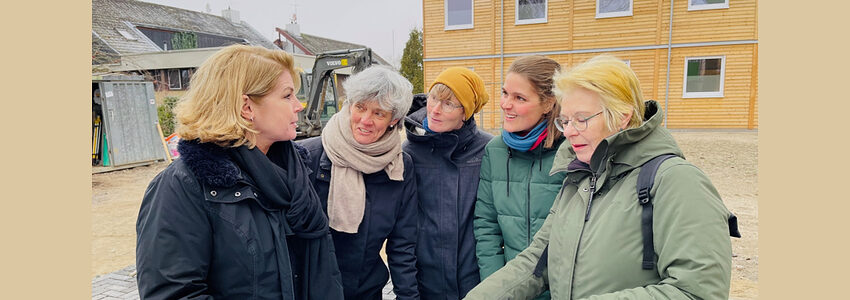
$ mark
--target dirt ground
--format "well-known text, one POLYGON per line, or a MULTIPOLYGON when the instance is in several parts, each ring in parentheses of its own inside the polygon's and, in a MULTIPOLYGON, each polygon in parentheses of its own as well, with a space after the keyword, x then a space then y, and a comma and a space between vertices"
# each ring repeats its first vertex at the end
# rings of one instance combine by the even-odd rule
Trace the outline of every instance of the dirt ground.
MULTIPOLYGON (((758 146, 758 132, 674 131, 673 134, 687 159, 703 170, 711 179, 722 196, 727 207, 738 216, 739 225, 743 238, 732 240, 733 252, 731 298, 740 299, 758 299, 758 293, 758 146)), ((124 170, 92 175, 92 277, 116 271, 135 263, 135 224, 141 199, 149 182, 168 165, 164 161, 152 165, 124 170)))

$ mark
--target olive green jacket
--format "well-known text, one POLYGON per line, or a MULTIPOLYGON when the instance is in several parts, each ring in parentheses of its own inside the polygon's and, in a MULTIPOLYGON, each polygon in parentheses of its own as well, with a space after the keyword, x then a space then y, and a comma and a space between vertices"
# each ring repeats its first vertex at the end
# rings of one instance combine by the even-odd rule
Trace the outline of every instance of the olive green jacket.
POLYGON ((668 131, 660 126, 663 116, 656 102, 648 101, 644 124, 640 127, 621 131, 603 140, 594 152, 589 166, 578 163, 569 143, 564 143, 556 155, 551 174, 566 173, 566 179, 546 220, 529 247, 473 289, 465 299, 531 299, 548 286, 553 299, 727 299, 729 294, 731 271, 731 244, 727 219, 729 213, 707 176, 693 165, 681 158, 672 158, 660 165, 652 191, 654 210, 653 224, 655 252, 657 256, 656 270, 641 269, 642 255, 641 208, 637 200, 636 185, 639 166, 657 155, 668 153, 683 155, 668 131), (549 245, 547 266, 541 278, 531 274, 547 244, 549 245), (593 192, 592 202, 587 201, 593 192))

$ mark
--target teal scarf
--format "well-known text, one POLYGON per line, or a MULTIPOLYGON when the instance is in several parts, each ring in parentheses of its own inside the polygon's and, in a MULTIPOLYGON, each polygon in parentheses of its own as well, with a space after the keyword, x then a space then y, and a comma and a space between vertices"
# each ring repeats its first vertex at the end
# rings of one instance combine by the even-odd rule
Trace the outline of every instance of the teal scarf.
POLYGON ((535 148, 544 140, 547 135, 546 126, 546 120, 542 120, 539 124, 534 127, 529 133, 524 136, 521 136, 507 131, 503 129, 501 136, 503 140, 510 148, 525 152, 535 148))

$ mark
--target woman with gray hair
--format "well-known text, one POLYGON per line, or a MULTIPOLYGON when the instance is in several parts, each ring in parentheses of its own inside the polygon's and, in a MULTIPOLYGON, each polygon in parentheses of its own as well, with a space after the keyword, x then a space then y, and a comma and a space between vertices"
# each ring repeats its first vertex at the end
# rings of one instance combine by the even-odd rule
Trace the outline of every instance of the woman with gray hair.
POLYGON ((417 198, 412 159, 401 148, 400 123, 412 104, 412 85, 398 73, 386 67, 374 66, 352 76, 343 84, 347 99, 340 111, 332 116, 320 136, 299 143, 308 151, 308 164, 313 172, 310 178, 328 216, 342 278, 345 299, 381 299, 381 292, 391 273, 395 293, 398 299, 419 299, 416 277, 415 245, 417 237, 417 198), (379 254, 385 240, 389 273, 379 254))

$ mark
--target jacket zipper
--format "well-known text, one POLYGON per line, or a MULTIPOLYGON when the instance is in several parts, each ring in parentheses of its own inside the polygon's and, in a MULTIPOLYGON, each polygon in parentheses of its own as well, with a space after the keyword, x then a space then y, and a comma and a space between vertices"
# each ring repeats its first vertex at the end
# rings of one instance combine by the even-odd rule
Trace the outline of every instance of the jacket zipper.
POLYGON ((527 213, 526 217, 527 225, 527 239, 526 248, 531 244, 531 219, 532 217, 530 209, 530 203, 531 199, 530 192, 530 187, 532 179, 533 167, 536 161, 532 160, 532 164, 529 169, 529 175, 527 179, 527 189, 526 187, 527 195, 526 203, 527 205, 527 213))
MULTIPOLYGON (((570 298, 572 297, 573 286, 575 281, 575 270, 574 266, 577 264, 578 256, 578 252, 581 246, 581 242, 586 224, 582 225, 580 233, 576 242, 574 257, 573 266, 571 269, 570 279, 571 277, 571 283, 567 297, 570 298)), ((589 220, 589 216, 593 198, 593 194, 595 193, 596 183, 597 179, 595 174, 591 170, 591 177, 589 190, 590 194, 589 195, 585 218, 585 223, 589 220)))
POLYGON ((593 198, 593 196, 595 192, 596 185, 596 181, 597 179, 595 174, 592 174, 590 182, 588 203, 586 211, 585 222, 589 221, 589 216, 592 204, 593 198))
POLYGON ((510 197, 510 184, 511 180, 510 173, 510 161, 512 157, 512 152, 510 148, 508 148, 508 158, 506 162, 506 173, 507 171, 506 186, 507 196, 510 197))

